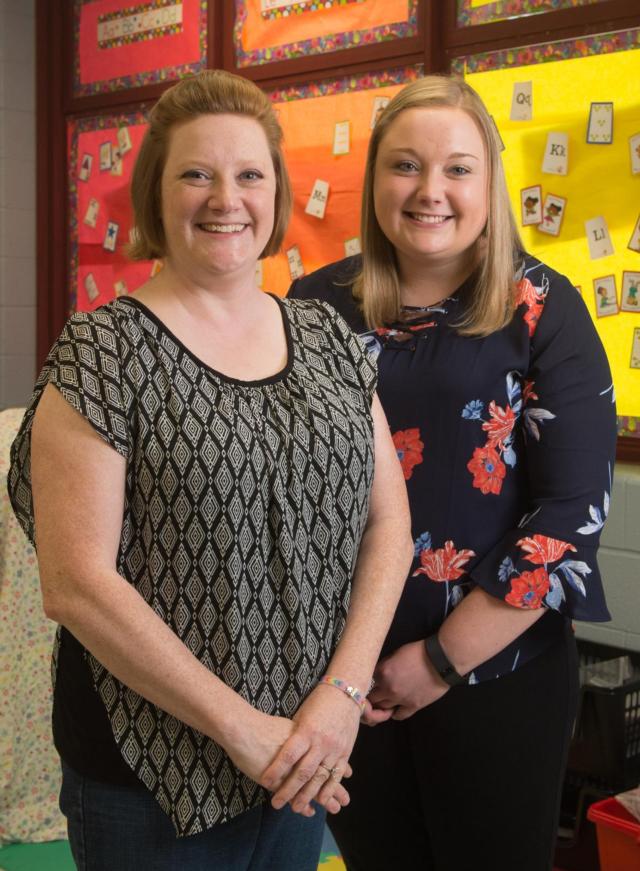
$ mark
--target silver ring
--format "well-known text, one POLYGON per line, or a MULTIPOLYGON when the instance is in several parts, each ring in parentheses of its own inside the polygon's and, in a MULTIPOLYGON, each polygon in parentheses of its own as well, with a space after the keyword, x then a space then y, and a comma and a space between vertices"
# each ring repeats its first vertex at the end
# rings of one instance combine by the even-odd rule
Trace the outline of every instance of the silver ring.
POLYGON ((329 777, 337 781, 339 773, 339 768, 335 767, 330 768, 322 763, 318 765, 326 771, 327 771, 329 777))

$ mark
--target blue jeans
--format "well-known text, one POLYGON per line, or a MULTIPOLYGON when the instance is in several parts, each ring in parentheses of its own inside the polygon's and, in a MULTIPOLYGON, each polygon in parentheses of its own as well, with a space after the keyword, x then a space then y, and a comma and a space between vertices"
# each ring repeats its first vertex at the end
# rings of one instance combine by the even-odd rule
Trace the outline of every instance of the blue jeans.
POLYGON ((323 837, 325 818, 324 810, 316 805, 316 815, 309 819, 292 812, 288 806, 277 812, 265 803, 207 831, 187 837, 177 838, 172 823, 146 789, 101 783, 83 777, 63 763, 63 776, 59 807, 67 818, 69 839, 74 859, 79 871, 316 871, 323 837))

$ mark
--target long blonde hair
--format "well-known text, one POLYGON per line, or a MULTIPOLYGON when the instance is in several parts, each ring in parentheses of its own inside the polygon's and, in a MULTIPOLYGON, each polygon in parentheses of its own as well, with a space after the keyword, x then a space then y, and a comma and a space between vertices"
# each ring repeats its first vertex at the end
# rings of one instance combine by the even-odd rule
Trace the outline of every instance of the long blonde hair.
POLYGON ((376 162, 380 144, 389 127, 401 112, 411 108, 449 107, 462 109, 473 119, 482 135, 486 149, 488 172, 488 218, 482 237, 484 244, 474 289, 457 328, 461 335, 484 336, 502 328, 511 320, 515 307, 514 268, 523 248, 511 208, 500 153, 500 141, 494 122, 477 93, 463 81, 444 76, 432 75, 417 80, 408 85, 393 98, 383 111, 372 132, 367 155, 362 199, 361 226, 363 266, 353 285, 354 296, 359 299, 367 325, 372 328, 402 320, 399 273, 394 247, 380 228, 374 209, 374 183, 376 162))

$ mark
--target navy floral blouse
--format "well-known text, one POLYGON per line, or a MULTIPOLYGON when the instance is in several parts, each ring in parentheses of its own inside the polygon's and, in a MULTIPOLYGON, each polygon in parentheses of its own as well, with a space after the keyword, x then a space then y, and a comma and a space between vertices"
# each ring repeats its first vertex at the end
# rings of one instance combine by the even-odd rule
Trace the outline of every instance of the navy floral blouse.
POLYGON ((484 338, 459 336, 452 325, 459 320, 468 288, 464 284, 453 296, 429 308, 407 308, 403 322, 368 331, 349 287, 360 265, 358 258, 348 258, 292 283, 290 297, 325 299, 344 316, 378 361, 380 394, 407 483, 416 556, 382 654, 386 655, 403 644, 424 638, 435 631, 475 584, 518 609, 548 608, 547 613, 502 652, 476 668, 468 680, 473 683, 502 675, 540 654, 563 632, 566 619, 605 621, 609 619, 596 558, 599 538, 609 507, 616 436, 614 392, 606 355, 582 299, 568 279, 527 254, 517 276, 517 313, 507 327, 484 338))

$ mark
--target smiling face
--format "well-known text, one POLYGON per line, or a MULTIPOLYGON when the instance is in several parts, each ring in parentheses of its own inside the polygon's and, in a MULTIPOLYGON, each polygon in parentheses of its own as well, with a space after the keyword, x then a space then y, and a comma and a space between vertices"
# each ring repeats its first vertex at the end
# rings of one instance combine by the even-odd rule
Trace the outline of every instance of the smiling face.
POLYGON ((395 248, 401 275, 417 267, 451 268, 453 274, 475 264, 476 243, 486 225, 488 209, 488 175, 486 151, 482 135, 470 115, 458 108, 436 107, 405 109, 391 122, 380 143, 376 159, 373 191, 375 214, 382 231, 395 248))
POLYGON ((178 125, 171 130, 168 151, 161 182, 162 219, 166 242, 168 264, 178 273, 204 286, 215 277, 253 278, 257 260, 267 244, 273 228, 276 185, 274 167, 265 133, 257 121, 247 116, 228 114, 207 114, 178 125))

